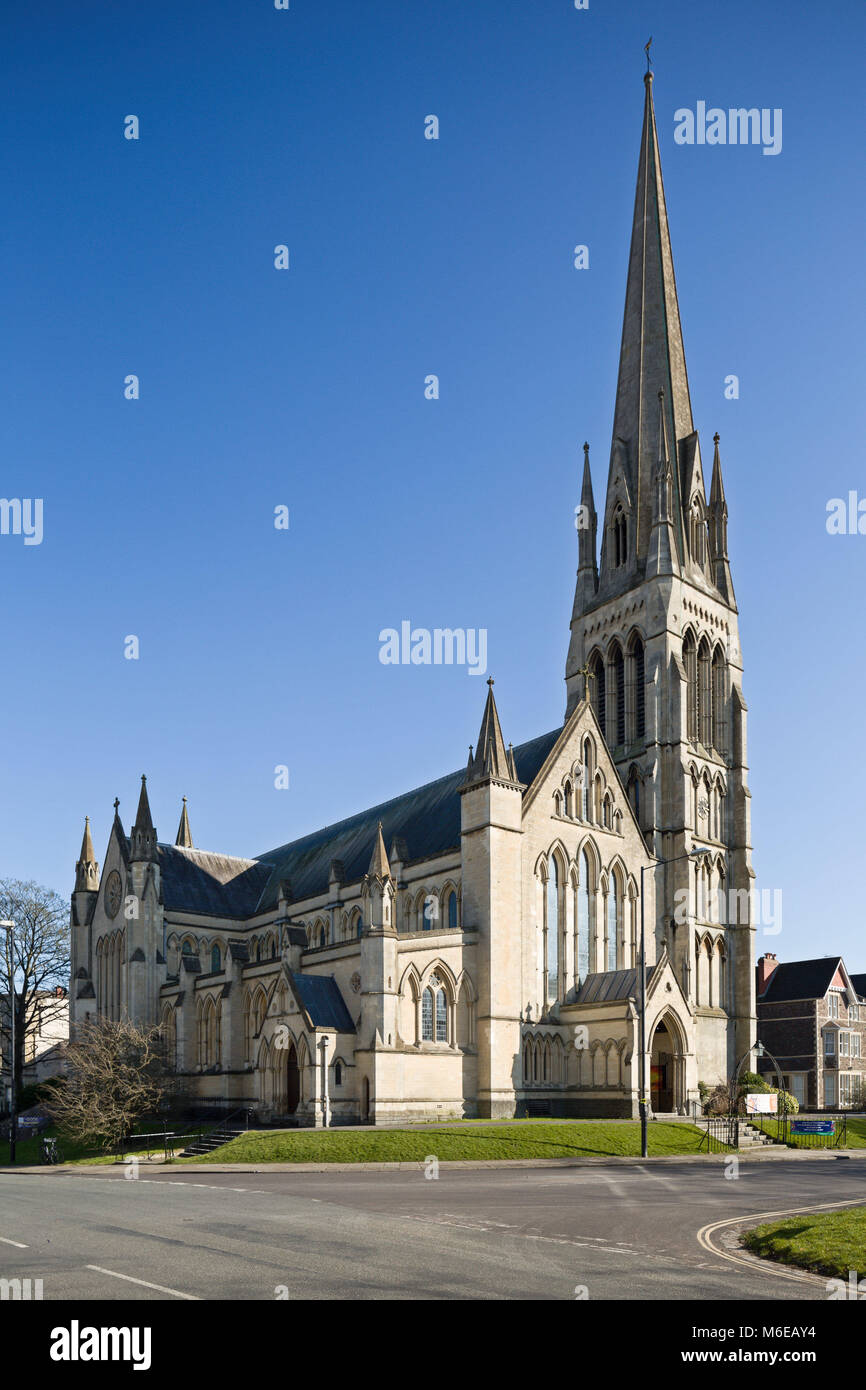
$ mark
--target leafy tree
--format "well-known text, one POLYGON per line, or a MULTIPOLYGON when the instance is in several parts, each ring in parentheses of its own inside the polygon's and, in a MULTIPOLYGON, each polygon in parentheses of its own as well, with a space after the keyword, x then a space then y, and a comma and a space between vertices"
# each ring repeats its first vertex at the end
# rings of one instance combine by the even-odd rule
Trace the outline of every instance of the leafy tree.
POLYGON ((78 1026, 76 1041, 67 1047, 65 1076, 45 1084, 44 1108, 65 1134, 78 1143, 99 1145, 107 1151, 116 1148, 133 1132, 137 1121, 166 1107, 172 1088, 172 1076, 165 1057, 162 1037, 159 1028, 142 1029, 127 1020, 111 1020, 100 1017, 78 1026))
POLYGON ((14 921, 13 945, 8 931, 0 931, 0 996, 3 1002, 0 1021, 4 1060, 8 1061, 11 1051, 11 1021, 10 1000, 12 996, 13 952, 15 985, 15 1062, 16 1090, 21 1091, 26 1037, 57 1019, 69 1007, 67 994, 70 972, 70 932, 68 903, 55 892, 30 881, 0 880, 0 918, 14 921))

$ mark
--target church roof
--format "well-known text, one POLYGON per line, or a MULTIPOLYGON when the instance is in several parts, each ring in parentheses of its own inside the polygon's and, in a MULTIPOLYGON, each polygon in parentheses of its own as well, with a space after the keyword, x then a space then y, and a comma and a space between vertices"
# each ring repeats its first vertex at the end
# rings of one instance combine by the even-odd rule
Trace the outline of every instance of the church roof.
POLYGON ((160 843, 158 847, 164 905, 167 910, 240 918, 252 916, 271 872, 269 866, 255 861, 160 843))
MULTIPOLYGON (((633 968, 625 970, 602 972, 588 974, 582 981, 574 1002, 580 1004, 611 1002, 638 997, 638 970, 633 968)), ((647 989, 651 982, 656 966, 647 966, 647 989)))
POLYGON ((319 976, 291 973, 291 983, 297 998, 308 1017, 311 1027, 332 1028, 341 1033, 351 1033, 355 1031, 355 1025, 333 976, 319 976))
MULTIPOLYGON (((280 880, 290 879, 295 901, 328 892, 330 862, 337 857, 343 863, 346 883, 359 881, 366 872, 380 821, 386 843, 398 836, 406 841, 411 861, 433 857, 459 847, 461 822, 459 787, 467 780, 465 768, 261 855, 258 860, 271 866, 270 878, 258 904, 258 912, 272 908, 277 902, 280 880)), ((514 748, 513 753, 518 777, 529 787, 563 730, 557 729, 514 748)))

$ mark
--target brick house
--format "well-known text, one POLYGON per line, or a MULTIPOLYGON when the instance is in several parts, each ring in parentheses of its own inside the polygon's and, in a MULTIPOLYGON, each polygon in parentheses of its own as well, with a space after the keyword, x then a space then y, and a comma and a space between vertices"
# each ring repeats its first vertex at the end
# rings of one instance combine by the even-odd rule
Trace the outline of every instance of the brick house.
MULTIPOLYGON (((800 1101, 801 1110, 837 1110, 866 1107, 866 975, 849 975, 842 958, 829 956, 810 960, 781 963, 769 952, 758 960, 756 986, 758 1037, 779 1066, 784 1087, 800 1101)), ((775 1085, 775 1069, 770 1055, 758 1059, 758 1069, 768 1082, 775 1085)))

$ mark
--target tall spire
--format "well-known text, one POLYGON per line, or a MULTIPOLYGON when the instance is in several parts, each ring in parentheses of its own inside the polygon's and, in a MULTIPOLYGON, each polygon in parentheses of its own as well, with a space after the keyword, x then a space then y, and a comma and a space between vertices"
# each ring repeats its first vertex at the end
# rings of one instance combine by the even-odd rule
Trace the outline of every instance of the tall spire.
POLYGON ((494 681, 491 677, 488 681, 488 694, 474 757, 470 755, 465 785, 491 777, 510 782, 516 781, 513 753, 510 757, 503 737, 493 692, 494 681))
POLYGON ((709 519, 709 547, 713 579, 717 587, 731 606, 736 606, 727 548, 727 524, 728 514, 723 483, 719 447, 720 436, 717 431, 714 436, 714 456, 708 513, 709 519))
POLYGON ((188 816, 187 807, 187 799, 184 795, 182 799, 183 804, 181 817, 175 842, 176 846, 190 849, 194 848, 188 816))
POLYGON ((156 832, 152 821, 146 785, 146 776, 142 774, 141 783, 142 783, 136 818, 131 833, 131 859, 136 860, 156 859, 156 832))
POLYGON ((75 891, 85 891, 99 889, 99 866, 96 862, 90 827, 89 817, 86 817, 85 826, 79 859, 76 864, 75 891))
POLYGON ((628 530, 629 552, 642 572, 649 545, 653 504, 653 484, 659 452, 659 413, 656 403, 658 391, 664 389, 667 428, 673 476, 673 518, 678 543, 681 525, 677 458, 679 441, 693 433, 693 423, 654 110, 652 71, 644 75, 645 98, 614 418, 611 477, 621 468, 633 508, 628 530))

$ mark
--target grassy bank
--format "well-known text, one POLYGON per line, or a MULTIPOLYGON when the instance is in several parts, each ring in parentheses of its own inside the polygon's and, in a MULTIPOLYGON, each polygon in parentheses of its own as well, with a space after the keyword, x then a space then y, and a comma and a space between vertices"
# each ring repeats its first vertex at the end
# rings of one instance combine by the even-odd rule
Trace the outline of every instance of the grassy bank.
MULTIPOLYGON (((315 1130, 249 1131, 202 1158, 182 1161, 207 1162, 295 1163, 422 1162, 431 1155, 443 1161, 560 1158, 615 1155, 640 1156, 640 1125, 636 1122, 558 1122, 534 1121, 505 1127, 494 1123, 428 1130, 315 1130)), ((703 1134, 688 1124, 653 1123, 650 1127, 649 1148, 651 1156, 698 1153, 703 1134)))
POLYGON ((817 1273, 848 1280, 849 1271, 856 1271, 859 1278, 866 1277, 866 1207, 854 1207, 841 1212, 803 1215, 759 1227, 744 1234, 742 1243, 755 1254, 817 1273))

